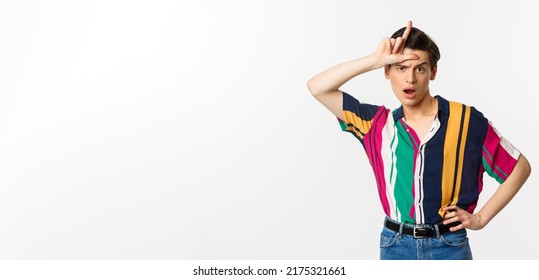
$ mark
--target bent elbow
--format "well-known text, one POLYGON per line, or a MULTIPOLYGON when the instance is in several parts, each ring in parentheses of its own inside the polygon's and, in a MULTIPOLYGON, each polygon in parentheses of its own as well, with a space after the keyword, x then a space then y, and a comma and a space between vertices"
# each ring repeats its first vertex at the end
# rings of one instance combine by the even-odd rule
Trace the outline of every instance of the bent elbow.
POLYGON ((526 168, 525 170, 528 177, 531 173, 532 169, 530 164, 526 159, 526 168))
POLYGON ((312 96, 316 98, 317 99, 321 96, 328 92, 328 90, 323 87, 320 83, 320 81, 314 78, 312 78, 307 82, 307 86, 312 96))
POLYGON ((317 91, 316 83, 312 77, 307 83, 307 87, 312 95, 315 96, 319 94, 319 91, 317 91))
POLYGON ((524 177, 527 178, 528 178, 531 173, 532 169, 530 164, 526 157, 523 155, 520 156, 519 162, 521 166, 521 171, 524 177))

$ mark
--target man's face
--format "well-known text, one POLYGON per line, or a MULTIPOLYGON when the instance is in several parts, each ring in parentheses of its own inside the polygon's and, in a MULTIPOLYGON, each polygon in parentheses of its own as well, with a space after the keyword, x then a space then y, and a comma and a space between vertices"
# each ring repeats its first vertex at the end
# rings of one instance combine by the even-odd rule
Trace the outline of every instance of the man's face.
POLYGON ((425 96, 430 95, 429 88, 429 81, 435 78, 437 68, 431 69, 429 57, 427 51, 413 50, 406 48, 403 53, 406 54, 415 54, 420 58, 416 60, 409 60, 399 63, 391 65, 391 67, 385 66, 385 72, 386 78, 390 80, 393 91, 396 96, 403 105, 412 107, 418 105, 423 100, 425 96))

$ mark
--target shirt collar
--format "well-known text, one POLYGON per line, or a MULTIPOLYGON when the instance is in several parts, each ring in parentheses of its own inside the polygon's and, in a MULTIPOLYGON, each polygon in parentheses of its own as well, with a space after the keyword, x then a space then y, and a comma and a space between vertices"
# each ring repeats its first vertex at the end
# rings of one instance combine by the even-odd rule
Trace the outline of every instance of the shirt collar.
MULTIPOLYGON (((449 114, 449 102, 445 99, 439 95, 433 96, 438 99, 438 118, 439 116, 441 122, 445 121, 448 118, 449 114)), ((401 106, 393 111, 393 115, 395 122, 404 117, 404 114, 403 107, 401 104, 401 106)))

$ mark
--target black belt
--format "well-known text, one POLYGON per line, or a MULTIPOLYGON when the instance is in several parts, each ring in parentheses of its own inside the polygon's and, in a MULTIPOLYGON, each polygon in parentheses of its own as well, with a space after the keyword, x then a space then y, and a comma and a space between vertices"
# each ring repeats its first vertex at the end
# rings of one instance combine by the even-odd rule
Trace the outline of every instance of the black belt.
MULTIPOLYGON (((436 237, 436 231, 435 227, 438 227, 439 234, 441 234, 449 232, 451 227, 457 226, 461 223, 458 222, 445 225, 441 223, 434 225, 430 226, 420 225, 416 226, 412 225, 403 225, 402 229, 402 233, 405 234, 410 235, 416 238, 436 237)), ((400 224, 389 219, 385 219, 384 226, 389 229, 396 232, 400 232, 400 224)))

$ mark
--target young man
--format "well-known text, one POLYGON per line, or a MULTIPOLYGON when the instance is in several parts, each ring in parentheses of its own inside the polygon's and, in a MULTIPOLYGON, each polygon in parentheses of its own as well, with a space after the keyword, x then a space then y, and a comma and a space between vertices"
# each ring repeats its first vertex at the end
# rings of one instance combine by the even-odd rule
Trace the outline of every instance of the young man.
POLYGON ((513 198, 527 179, 531 171, 528 161, 518 150, 502 137, 482 113, 470 106, 431 95, 428 82, 435 79, 440 52, 436 44, 422 31, 412 26, 412 21, 397 31, 390 38, 384 38, 374 53, 361 58, 340 64, 317 75, 308 81, 308 87, 313 96, 337 117, 342 129, 353 134, 363 145, 374 172, 381 203, 386 216, 380 242, 380 259, 472 259, 472 254, 468 241, 466 229, 477 230, 484 228, 513 198), (390 110, 385 107, 359 102, 356 98, 338 89, 355 76, 383 67, 386 78, 390 80, 393 92, 402 105, 398 109, 390 110), (479 211, 475 211, 482 188, 484 172, 497 180, 501 185, 479 211))

